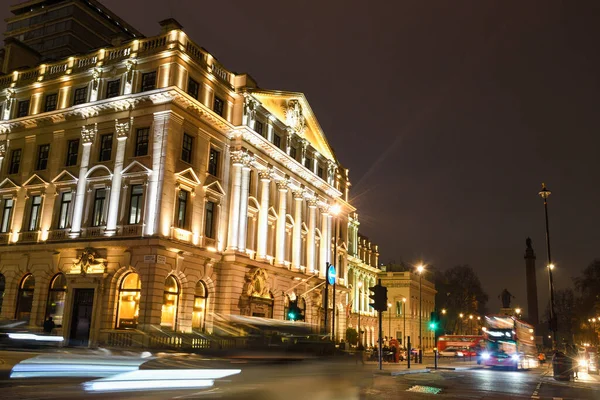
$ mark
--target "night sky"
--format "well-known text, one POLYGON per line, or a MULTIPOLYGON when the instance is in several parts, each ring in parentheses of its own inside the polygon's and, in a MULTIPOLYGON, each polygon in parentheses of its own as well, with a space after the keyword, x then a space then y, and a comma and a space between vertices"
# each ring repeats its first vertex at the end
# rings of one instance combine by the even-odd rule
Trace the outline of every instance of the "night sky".
MULTIPOLYGON (((350 170, 352 203, 358 208, 362 232, 380 245, 381 261, 427 262, 441 269, 468 263, 478 272, 494 312, 499 306, 498 294, 506 287, 517 297, 513 304, 526 308, 524 261, 525 239, 530 235, 538 257, 538 289, 542 316, 548 295, 543 205, 538 193, 542 181, 550 188, 550 222, 556 286, 565 288, 594 257, 599 257, 600 183, 599 155, 600 143, 599 81, 600 67, 600 1, 354 1, 209 1, 101 0, 105 5, 148 36, 160 33, 159 21, 173 16, 194 41, 212 53, 230 70, 250 73, 263 88, 297 91, 305 93, 340 161, 350 170)), ((2 20, 9 15, 6 5, 0 7, 2 20)))

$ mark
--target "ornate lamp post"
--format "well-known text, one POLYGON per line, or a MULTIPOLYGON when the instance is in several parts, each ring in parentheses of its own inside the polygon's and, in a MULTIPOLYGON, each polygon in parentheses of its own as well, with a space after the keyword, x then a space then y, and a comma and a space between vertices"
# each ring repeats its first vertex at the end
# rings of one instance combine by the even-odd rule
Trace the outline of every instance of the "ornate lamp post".
POLYGON ((422 362, 422 306, 422 274, 424 270, 424 266, 420 264, 417 268, 417 272, 419 273, 419 361, 422 362))
POLYGON ((405 348, 406 346, 406 314, 405 312, 406 298, 403 298, 403 308, 402 313, 403 311, 403 341, 402 343, 405 348))
POLYGON ((361 315, 362 295, 362 280, 358 282, 359 293, 358 314, 358 348, 362 348, 361 333, 361 321, 360 319, 361 315))
MULTIPOLYGON (((336 332, 335 317, 337 308, 336 307, 336 285, 338 272, 340 272, 341 268, 338 264, 339 260, 337 254, 338 232, 338 216, 341 210, 341 208, 338 204, 334 204, 330 210, 333 216, 333 222, 335 226, 334 231, 334 249, 333 264, 336 271, 336 274, 333 285, 333 293, 332 328, 332 339, 335 344, 336 338, 336 332)), ((327 275, 330 272, 327 270, 327 275)))
POLYGON ((462 321, 464 314, 462 313, 460 313, 459 316, 460 319, 459 320, 460 323, 459 328, 459 335, 462 334, 463 334, 463 319, 462 321))
POLYGON ((557 331, 558 329, 555 311, 554 292, 553 279, 552 271, 554 267, 552 263, 551 254, 550 238, 548 216, 548 202, 547 200, 551 193, 546 187, 544 183, 542 183, 542 189, 538 194, 543 198, 544 204, 545 216, 546 238, 547 247, 548 271, 550 291, 550 327, 553 333, 553 347, 555 347, 557 342, 557 331))
POLYGON ((469 330, 468 334, 471 335, 473 331, 472 328, 473 315, 469 315, 469 330))
POLYGON ((388 317, 389 323, 389 339, 390 341, 392 337, 391 332, 392 334, 391 327, 391 311, 392 303, 388 303, 388 311, 389 319, 388 317))

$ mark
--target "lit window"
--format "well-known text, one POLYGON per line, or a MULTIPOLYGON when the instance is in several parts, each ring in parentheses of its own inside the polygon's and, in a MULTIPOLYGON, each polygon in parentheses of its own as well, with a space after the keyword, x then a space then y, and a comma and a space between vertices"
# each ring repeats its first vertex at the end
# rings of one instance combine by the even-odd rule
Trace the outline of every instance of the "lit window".
POLYGON ((0 229, 0 233, 6 233, 10 230, 13 209, 14 205, 14 201, 11 197, 3 200, 2 217, 0 229))
POLYGON ((106 189, 100 188, 95 190, 95 194, 94 198, 92 220, 92 226, 97 227, 95 226, 100 226, 104 224, 104 206, 106 198, 106 189))
POLYGON ((47 167, 50 145, 48 144, 43 144, 45 145, 40 145, 38 148, 38 153, 37 166, 36 170, 45 170, 47 167))
POLYGON ((140 224, 141 220, 143 201, 143 185, 139 184, 137 185, 132 185, 131 187, 130 204, 128 224, 140 224))
POLYGON ((185 228, 187 220, 187 201, 188 203, 189 192, 184 190, 180 190, 178 194, 177 204, 176 225, 179 228, 185 228))
POLYGON ((66 296, 67 282, 65 277, 62 273, 58 273, 52 280, 49 288, 48 299, 46 306, 46 313, 45 320, 50 316, 57 327, 61 327, 63 323, 64 308, 66 296))
POLYGON ((74 139, 76 140, 69 140, 67 146, 66 166, 73 166, 77 164, 78 159, 79 139, 74 139))
POLYGON ((214 97, 213 110, 213 111, 220 116, 223 116, 224 106, 224 100, 216 96, 214 97))
POLYGON ((149 132, 149 128, 141 128, 136 130, 136 144, 134 156, 136 157, 141 156, 145 156, 148 154, 149 132))
POLYGON ((120 79, 116 80, 114 80, 107 83, 107 85, 106 98, 110 98, 119 96, 120 92, 120 79))
POLYGON ((62 193, 60 201, 59 210, 59 214, 58 229, 63 229, 67 228, 70 224, 70 211, 72 199, 72 191, 68 191, 62 193))
POLYGON ((129 272, 123 279, 119 288, 118 299, 118 307, 116 328, 136 328, 138 323, 140 298, 141 292, 141 283, 139 275, 133 272, 129 272))
POLYGON ((205 284, 201 281, 199 281, 196 286, 195 291, 193 311, 192 318, 192 328, 204 331, 205 327, 205 321, 207 306, 207 301, 208 295, 207 290, 205 284))
POLYGON ((161 316, 161 321, 160 323, 161 327, 165 327, 174 330, 176 329, 177 308, 179 296, 179 286, 176 280, 173 276, 168 276, 165 282, 165 286, 162 309, 161 316))
POLYGON ((46 96, 45 101, 44 112, 46 112, 53 111, 57 109, 57 99, 58 95, 55 93, 56 94, 51 94, 46 96))
POLYGON ((113 134, 106 134, 101 136, 100 146, 99 159, 100 162, 108 161, 111 159, 112 145, 113 134))
POLYGON ((218 172, 219 160, 219 155, 220 157, 219 151, 213 148, 210 149, 209 158, 208 169, 208 173, 214 176, 217 176, 218 172))
POLYGON ((199 91, 199 86, 198 82, 190 78, 189 78, 188 82, 188 86, 187 93, 195 99, 198 99, 199 91))
POLYGON ((152 71, 152 72, 142 74, 141 92, 147 91, 156 89, 156 71, 152 71))
POLYGON ((35 285, 35 277, 31 274, 27 274, 23 279, 19 287, 15 317, 16 320, 23 321, 29 321, 32 308, 35 285))
POLYGON ((183 138, 182 145, 181 158, 184 162, 191 163, 192 159, 193 141, 193 137, 189 135, 184 133, 183 138))
POLYGON ((30 210, 28 227, 28 231, 34 231, 38 229, 40 218, 41 201, 42 199, 41 195, 36 195, 31 197, 31 206, 30 210))

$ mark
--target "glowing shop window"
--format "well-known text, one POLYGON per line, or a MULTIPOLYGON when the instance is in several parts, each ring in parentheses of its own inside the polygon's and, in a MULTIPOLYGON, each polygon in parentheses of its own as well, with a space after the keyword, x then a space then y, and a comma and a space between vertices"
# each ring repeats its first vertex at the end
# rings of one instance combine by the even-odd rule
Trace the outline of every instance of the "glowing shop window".
POLYGON ((176 280, 173 276, 168 276, 165 282, 165 286, 162 309, 161 318, 161 326, 175 330, 176 326, 177 308, 179 293, 179 286, 176 280))
POLYGON ((46 307, 46 319, 52 316, 53 321, 57 327, 61 327, 63 323, 64 305, 66 296, 67 282, 65 276, 62 274, 57 274, 53 279, 50 285, 49 290, 48 299, 46 307))
POLYGON ((205 284, 201 281, 199 281, 196 286, 195 291, 194 305, 192 319, 192 327, 195 329, 204 330, 205 323, 205 319, 207 303, 207 292, 205 284))
POLYGON ((23 321, 21 320, 29 321, 30 315, 31 314, 33 298, 35 286, 35 279, 32 274, 28 274, 28 275, 24 277, 19 288, 16 313, 15 318, 18 320, 23 321))
POLYGON ((119 289, 118 300, 117 328, 137 328, 139 313, 139 306, 141 291, 141 282, 138 274, 133 272, 126 275, 122 281, 119 289))

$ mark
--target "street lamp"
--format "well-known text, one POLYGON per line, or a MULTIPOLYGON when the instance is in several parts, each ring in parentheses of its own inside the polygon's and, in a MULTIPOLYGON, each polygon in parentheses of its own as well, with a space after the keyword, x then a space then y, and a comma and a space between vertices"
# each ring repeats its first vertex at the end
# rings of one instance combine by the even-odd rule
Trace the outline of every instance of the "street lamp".
MULTIPOLYGON (((333 300, 332 321, 332 339, 335 344, 336 338, 335 316, 336 312, 336 294, 337 272, 342 270, 340 269, 338 263, 337 249, 338 237, 338 216, 342 208, 337 204, 335 204, 329 209, 333 216, 333 220, 335 228, 334 231, 334 253, 333 264, 336 271, 336 274, 333 285, 333 295, 332 302, 333 300)), ((325 273, 328 274, 329 270, 325 273)))
POLYGON ((362 346, 361 335, 361 328, 360 323, 362 299, 362 289, 361 291, 362 285, 362 280, 358 282, 359 293, 358 314, 358 346, 359 350, 362 346))
POLYGON ((469 335, 472 334, 472 325, 473 315, 469 315, 469 333, 468 333, 469 335))
POLYGON ((548 216, 548 204, 547 200, 551 193, 546 187, 544 182, 542 184, 542 189, 538 194, 543 198, 544 204, 545 217, 546 237, 549 281, 550 299, 550 324, 553 335, 553 347, 556 347, 557 337, 557 320, 555 312, 554 291, 552 271, 554 267, 552 263, 551 254, 550 238, 548 216))
POLYGON ((419 274, 419 357, 421 363, 422 361, 421 355, 422 353, 422 274, 424 270, 424 265, 420 265, 416 267, 419 274))
POLYGON ((390 341, 392 337, 391 332, 392 334, 391 327, 391 311, 392 303, 388 303, 387 306, 388 304, 389 324, 389 337, 390 341))
POLYGON ((462 313, 460 313, 459 316, 460 317, 459 322, 460 322, 459 329, 459 335, 462 334, 463 334, 463 319, 462 321, 464 314, 462 313))
MULTIPOLYGON (((402 309, 403 317, 403 345, 406 349, 406 314, 405 312, 406 298, 403 298, 403 311, 402 309)), ((408 356, 410 356, 409 354, 408 356)))

